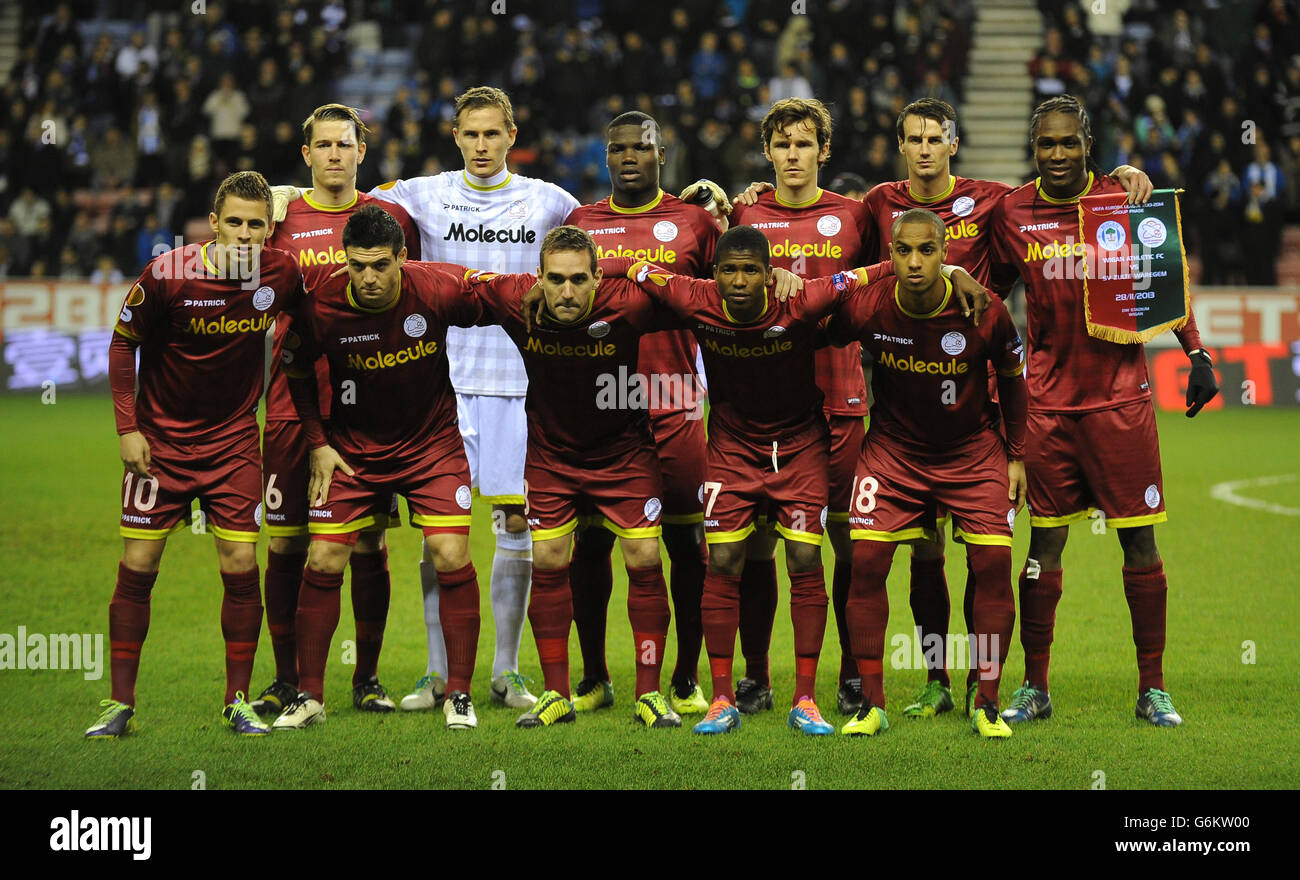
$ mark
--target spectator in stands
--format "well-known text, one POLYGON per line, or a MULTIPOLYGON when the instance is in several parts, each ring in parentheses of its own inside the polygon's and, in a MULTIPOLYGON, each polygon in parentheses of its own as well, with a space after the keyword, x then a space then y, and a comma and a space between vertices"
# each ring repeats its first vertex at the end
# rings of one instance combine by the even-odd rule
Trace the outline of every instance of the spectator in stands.
POLYGON ((220 157, 229 159, 237 148, 240 128, 251 112, 251 108, 245 94, 237 86, 234 75, 228 71, 221 74, 218 87, 203 100, 202 111, 209 119, 209 135, 213 152, 220 157))
POLYGON ((115 265, 112 257, 107 254, 102 254, 96 260, 95 269, 91 272, 89 280, 93 283, 116 285, 123 283, 125 279, 121 270, 115 265))
POLYGON ((1271 161, 1271 150, 1267 142, 1260 138, 1254 146, 1254 160, 1246 168, 1243 177, 1243 216, 1245 223, 1241 236, 1246 259, 1247 283, 1253 285, 1277 285, 1277 259, 1280 253, 1285 182, 1277 165, 1271 161))
POLYGON ((782 72, 780 76, 774 77, 769 81, 769 93, 772 101, 780 100, 786 98, 814 98, 814 92, 810 83, 797 69, 793 62, 786 62, 782 67, 782 72))
POLYGON ((74 213, 72 223, 68 232, 66 246, 71 248, 79 255, 81 275, 85 275, 88 271, 98 249, 98 234, 92 224, 90 214, 84 210, 79 210, 74 213))
POLYGON ((71 246, 65 246, 60 253, 60 257, 57 274, 60 280, 75 281, 83 279, 85 275, 80 264, 77 253, 71 246))
POLYGON ((69 3, 61 2, 57 6, 53 15, 45 19, 41 24, 36 41, 39 63, 43 69, 51 65, 65 45, 72 46, 80 58, 82 50, 82 42, 69 3))
POLYGON ((141 102, 135 116, 135 131, 137 154, 137 169, 134 182, 136 186, 151 186, 164 177, 164 142, 161 113, 156 94, 153 90, 147 90, 141 94, 141 102))
POLYGON ((130 185, 135 180, 138 159, 135 144, 128 138, 124 136, 122 130, 115 125, 109 127, 101 139, 92 142, 90 147, 92 174, 92 185, 97 189, 114 189, 130 185))
POLYGON ((41 219, 50 217, 51 211, 50 203, 44 198, 38 195, 31 186, 24 186, 19 195, 10 206, 8 216, 14 227, 16 234, 28 239, 34 238, 39 232, 41 219))
POLYGON ((1238 224, 1236 210, 1240 203, 1240 180, 1233 172, 1227 156, 1221 158, 1204 180, 1203 191, 1209 199, 1205 209, 1201 214, 1201 228, 1202 284, 1212 285, 1229 283, 1229 273, 1239 261, 1241 250, 1234 229, 1238 224))
POLYGON ((698 48, 691 60, 691 79, 698 98, 706 104, 711 106, 723 92, 723 87, 728 71, 726 59, 719 50, 719 43, 717 35, 714 31, 706 31, 701 35, 698 48))
POLYGON ((136 77, 142 64, 151 72, 157 69, 160 59, 157 49, 146 41, 146 34, 143 27, 138 27, 131 33, 128 43, 117 52, 114 69, 122 80, 131 80, 136 77))

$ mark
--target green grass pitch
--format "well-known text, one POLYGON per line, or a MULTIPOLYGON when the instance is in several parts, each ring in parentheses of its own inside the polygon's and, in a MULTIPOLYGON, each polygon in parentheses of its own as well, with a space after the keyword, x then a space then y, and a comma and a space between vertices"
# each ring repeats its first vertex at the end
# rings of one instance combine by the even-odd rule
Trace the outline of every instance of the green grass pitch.
MULTIPOLYGON (((251 741, 235 738, 219 722, 223 667, 216 560, 210 537, 179 533, 170 540, 157 587, 138 688, 138 734, 118 742, 86 743, 81 735, 108 694, 107 605, 121 548, 116 526, 121 480, 109 398, 64 394, 51 406, 34 396, 0 398, 6 460, 0 471, 3 506, 0 633, 104 633, 104 679, 86 682, 81 671, 0 670, 0 788, 190 788, 200 778, 208 788, 716 788, 1091 788, 1251 788, 1300 786, 1291 687, 1300 658, 1297 640, 1296 517, 1228 504, 1210 496, 1219 482, 1295 473, 1300 414, 1293 410, 1234 410, 1159 417, 1170 522, 1156 529, 1170 583, 1167 682, 1186 724, 1175 730, 1157 730, 1133 718, 1136 672, 1115 535, 1095 535, 1087 523, 1072 527, 1052 668, 1055 718, 1022 728, 1007 742, 980 742, 959 711, 927 722, 904 719, 900 711, 923 681, 923 671, 885 667, 893 727, 877 739, 803 739, 784 726, 793 673, 788 607, 779 608, 771 658, 778 707, 725 738, 640 729, 631 722, 632 645, 623 605, 626 578, 617 576, 608 641, 617 706, 554 730, 516 731, 513 712, 487 704, 493 632, 487 590, 492 544, 488 513, 477 506, 472 545, 482 587, 484 619, 476 682, 480 727, 474 732, 447 732, 440 714, 364 715, 352 710, 341 642, 353 636, 347 596, 327 675, 328 724, 251 741)), ((397 698, 424 670, 425 646, 417 576, 418 532, 408 527, 390 533, 393 598, 380 677, 397 698)), ((890 636, 910 631, 906 551, 899 551, 890 581, 890 636)), ((819 677, 820 703, 832 722, 838 651, 832 614, 819 677)), ((1239 491, 1275 505, 1300 508, 1300 481, 1239 491)), ((960 628, 961 548, 949 544, 947 576, 957 595, 952 629, 960 628)), ((253 686, 262 687, 273 675, 269 635, 262 633, 253 686)), ((1017 637, 1004 682, 1004 704, 1024 667, 1017 637)), ((541 678, 530 629, 521 650, 524 674, 541 678)), ((1023 563, 1029 524, 1017 527, 1014 566, 1023 563)), ((581 670, 575 636, 570 640, 575 681, 581 670)))

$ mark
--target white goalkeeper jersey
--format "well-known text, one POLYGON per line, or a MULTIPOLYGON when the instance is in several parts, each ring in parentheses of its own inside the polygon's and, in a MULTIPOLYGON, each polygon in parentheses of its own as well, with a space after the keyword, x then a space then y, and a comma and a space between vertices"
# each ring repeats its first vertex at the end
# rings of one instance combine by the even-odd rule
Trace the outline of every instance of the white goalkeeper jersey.
MULTIPOLYGON (((383 184, 369 194, 401 205, 411 216, 421 233, 421 252, 423 260, 447 262, 499 273, 537 273, 541 243, 548 230, 560 225, 580 202, 555 184, 503 171, 485 180, 461 170, 383 184)), ((458 393, 522 398, 527 392, 527 380, 522 357, 500 326, 469 328, 448 328, 447 347, 452 385, 458 393)))

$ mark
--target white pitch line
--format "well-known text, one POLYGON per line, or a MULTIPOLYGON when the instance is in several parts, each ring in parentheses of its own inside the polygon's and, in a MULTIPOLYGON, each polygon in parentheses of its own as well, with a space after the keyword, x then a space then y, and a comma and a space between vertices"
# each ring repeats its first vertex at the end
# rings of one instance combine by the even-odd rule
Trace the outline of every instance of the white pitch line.
POLYGON ((1289 516, 1300 516, 1300 508, 1289 507, 1248 497, 1238 494, 1237 490, 1242 489, 1269 486, 1295 482, 1300 478, 1298 474, 1285 474, 1274 476, 1222 482, 1214 485, 1210 493, 1213 498, 1233 504, 1275 514, 1289 516))

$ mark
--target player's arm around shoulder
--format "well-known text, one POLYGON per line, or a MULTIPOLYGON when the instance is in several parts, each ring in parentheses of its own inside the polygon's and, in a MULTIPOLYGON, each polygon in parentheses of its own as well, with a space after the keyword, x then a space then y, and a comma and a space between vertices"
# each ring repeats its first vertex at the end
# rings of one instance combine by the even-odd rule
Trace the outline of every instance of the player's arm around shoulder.
POLYGON ((411 290, 433 313, 438 324, 444 328, 449 326, 466 327, 480 326, 499 322, 494 320, 484 321, 485 307, 484 300, 469 279, 473 271, 456 264, 407 260, 403 265, 411 290))
POLYGON ((717 283, 711 279, 697 279, 676 274, 646 261, 635 261, 626 270, 626 277, 636 284, 654 300, 681 317, 688 318, 704 309, 717 298, 717 283))

